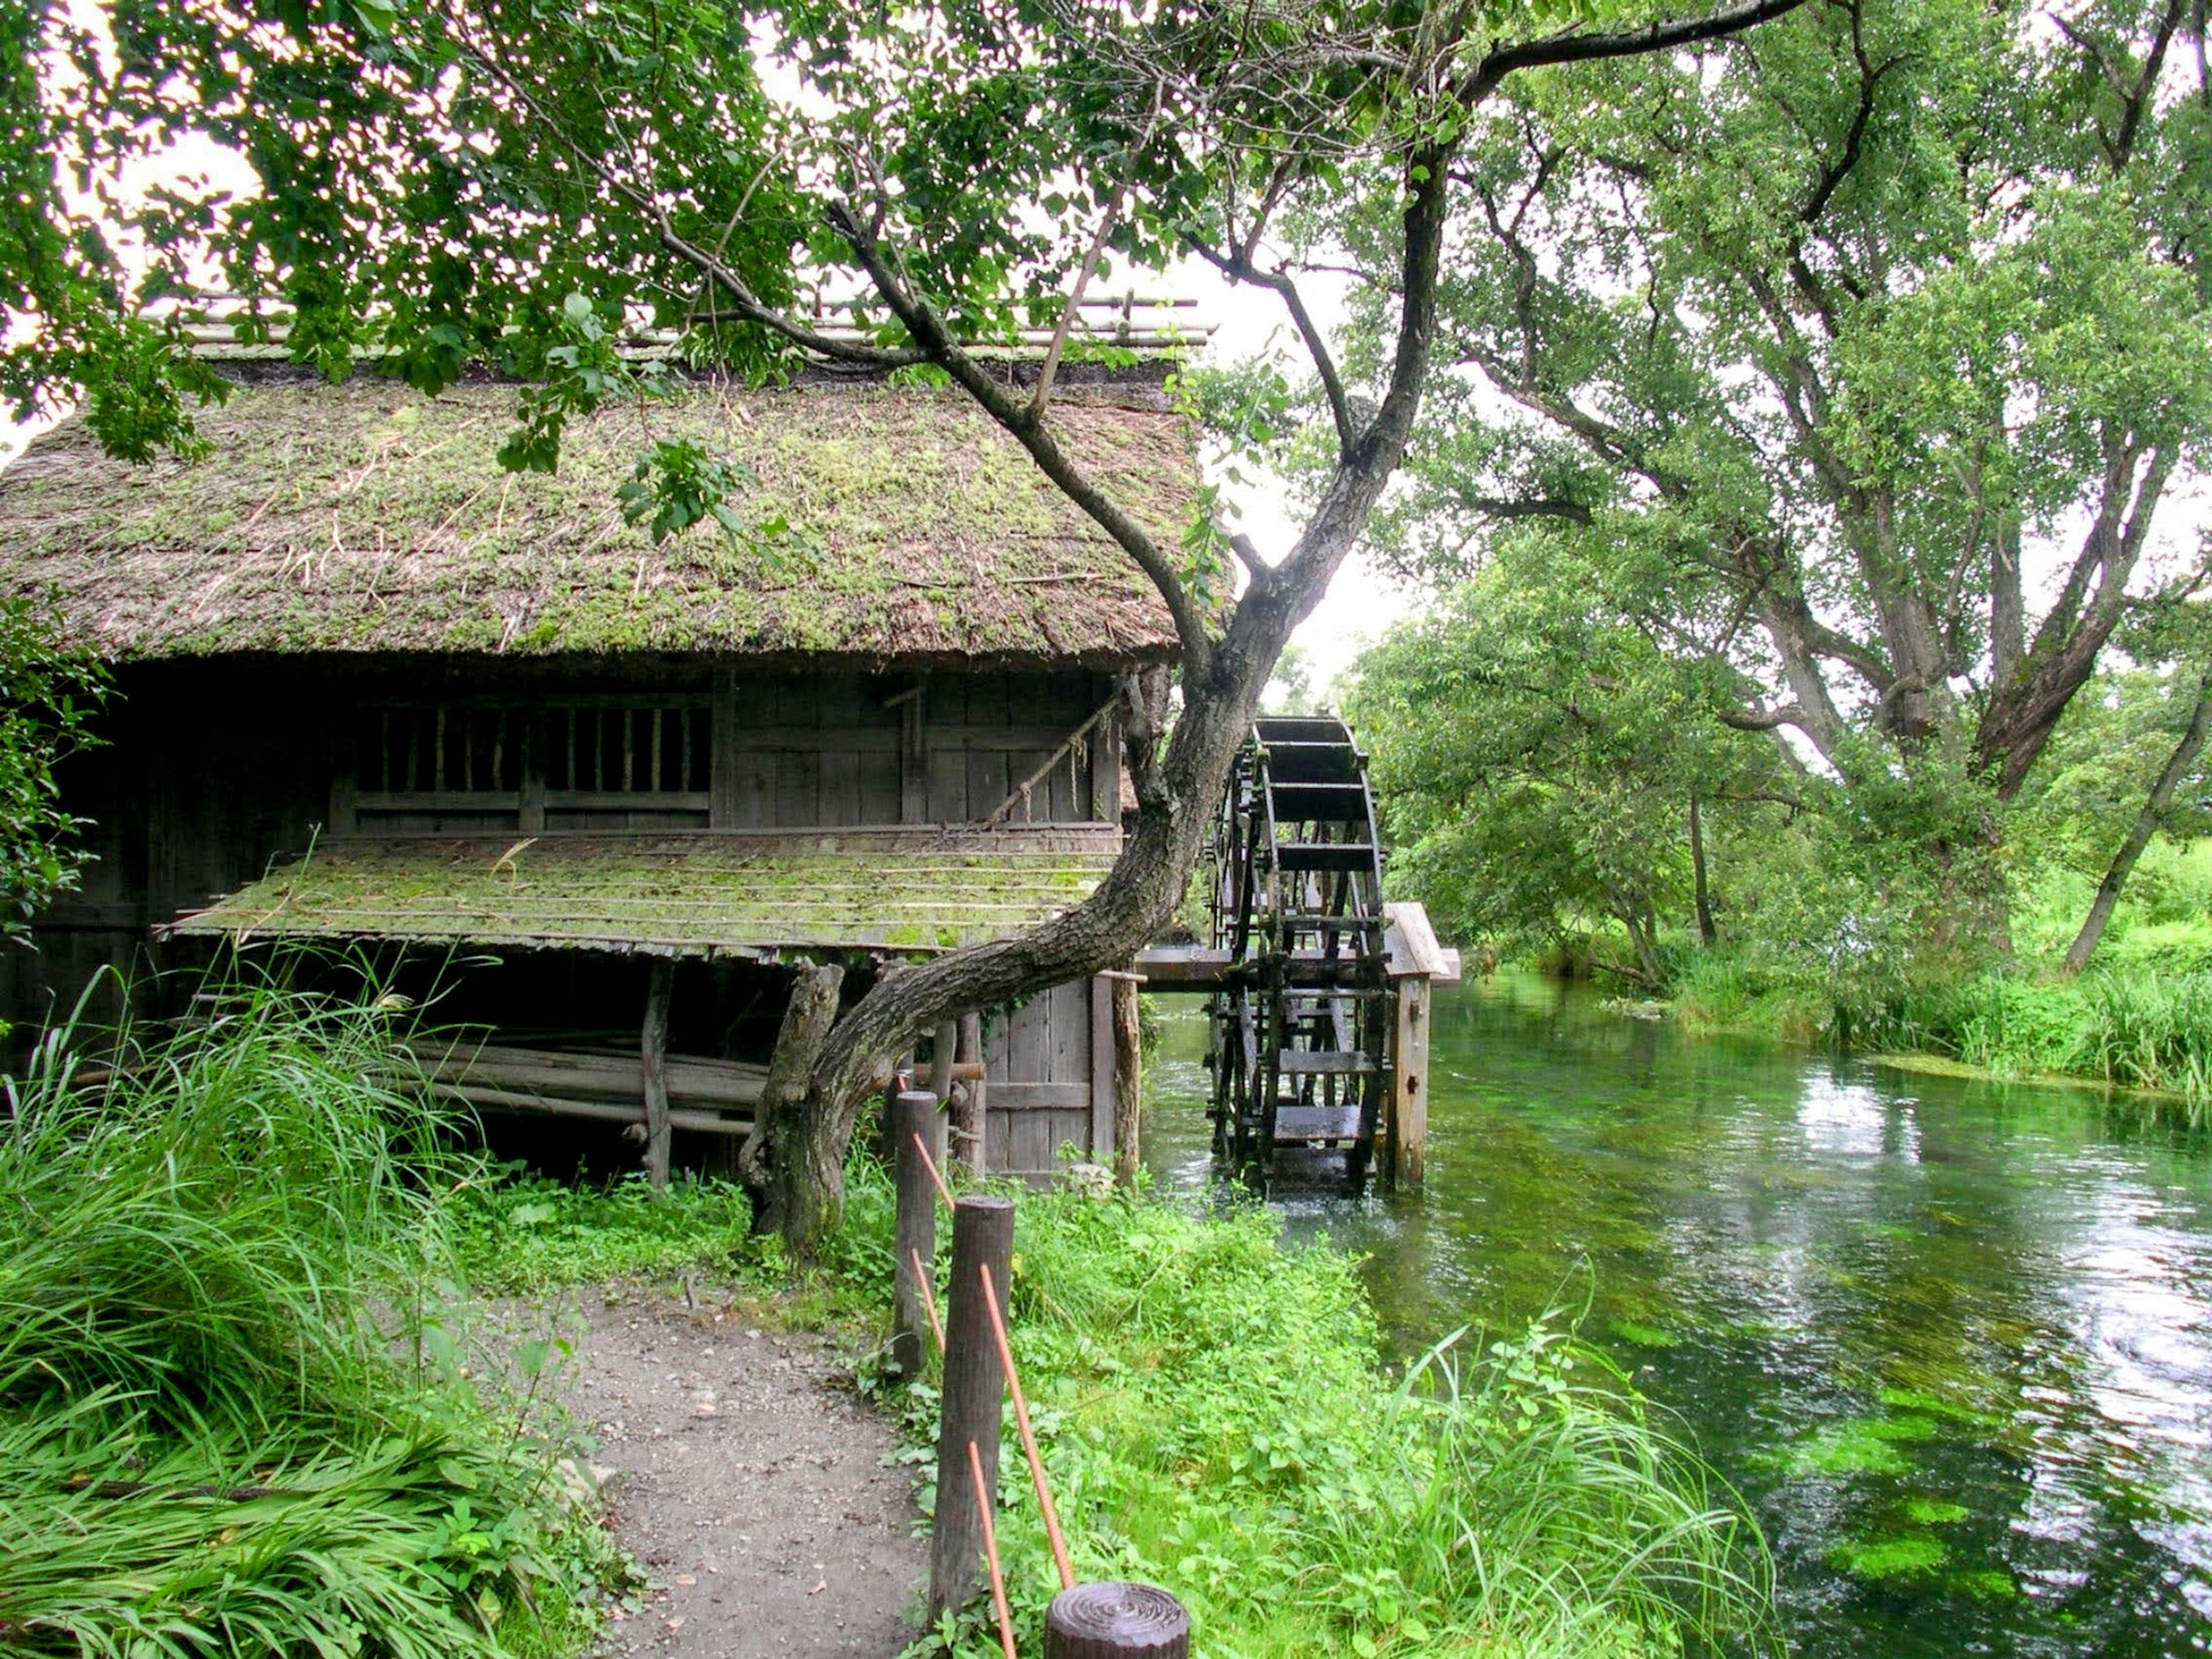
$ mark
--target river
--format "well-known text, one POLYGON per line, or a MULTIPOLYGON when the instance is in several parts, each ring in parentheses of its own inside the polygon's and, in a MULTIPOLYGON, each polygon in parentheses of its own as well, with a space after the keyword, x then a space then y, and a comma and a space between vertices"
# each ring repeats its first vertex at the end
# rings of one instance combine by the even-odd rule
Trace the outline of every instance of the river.
MULTIPOLYGON (((2212 1143, 2142 1125, 2093 1092, 1923 1076, 1747 1039, 1702 1037, 1607 1011, 1588 988, 1509 972, 1440 995, 1435 1018, 1427 1189, 1354 1200, 1328 1191, 1276 1196, 1290 1235, 1326 1235, 1368 1256, 1366 1280, 1394 1347, 1412 1353, 1460 1325, 1516 1326, 1556 1304, 1582 1310, 1584 1336, 1607 1351, 1753 1505, 1773 1548, 1793 1651, 1809 1659, 1891 1659, 1961 1654, 2147 1659, 2212 1650, 2212 1143)), ((1212 1189, 1200 1005, 1173 1000, 1147 1076, 1146 1161, 1163 1186, 1194 1193, 1212 1189)))

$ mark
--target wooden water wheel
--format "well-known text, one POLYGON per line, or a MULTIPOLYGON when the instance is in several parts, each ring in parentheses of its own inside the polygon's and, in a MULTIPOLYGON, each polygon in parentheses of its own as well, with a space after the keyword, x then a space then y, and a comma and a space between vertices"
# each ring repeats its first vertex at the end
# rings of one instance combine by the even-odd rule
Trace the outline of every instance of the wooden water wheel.
POLYGON ((1346 1182, 1355 1191, 1364 1184, 1375 1146, 1385 1085, 1391 989, 1385 956, 1381 856, 1364 757, 1340 720, 1320 716, 1260 718, 1239 755, 1224 794, 1212 845, 1212 945, 1230 960, 1209 1005, 1215 1151, 1255 1186, 1273 1178, 1279 1152, 1296 1148, 1342 1152, 1346 1182))

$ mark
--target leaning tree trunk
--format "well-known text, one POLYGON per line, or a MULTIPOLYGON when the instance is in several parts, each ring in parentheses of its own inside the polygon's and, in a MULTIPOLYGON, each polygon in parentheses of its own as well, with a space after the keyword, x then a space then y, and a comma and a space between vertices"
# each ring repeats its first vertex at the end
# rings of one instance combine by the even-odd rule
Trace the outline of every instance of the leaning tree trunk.
POLYGON ((1174 911, 1198 861, 1212 813, 1283 640, 1310 605, 1287 593, 1257 600, 1249 594, 1214 656, 1206 684, 1185 688, 1185 704, 1162 751, 1158 736, 1166 715, 1166 675, 1159 672, 1127 683, 1126 723, 1139 811, 1120 858, 1091 897, 1033 932, 969 946, 885 976, 827 1032, 813 1066, 805 1112, 780 1121, 774 1148, 779 1228, 794 1255, 805 1258, 838 1219, 842 1209, 842 1165, 858 1105, 890 1060, 942 1020, 1122 965, 1153 939, 1174 911))
POLYGON ((2065 955, 2064 969, 2068 975, 2079 975, 2086 967, 2108 924, 2123 887, 2141 855, 2166 816, 2178 786, 2199 754, 2212 727, 2212 668, 2201 679, 2191 720, 2161 771, 2100 884, 2081 928, 2065 955))

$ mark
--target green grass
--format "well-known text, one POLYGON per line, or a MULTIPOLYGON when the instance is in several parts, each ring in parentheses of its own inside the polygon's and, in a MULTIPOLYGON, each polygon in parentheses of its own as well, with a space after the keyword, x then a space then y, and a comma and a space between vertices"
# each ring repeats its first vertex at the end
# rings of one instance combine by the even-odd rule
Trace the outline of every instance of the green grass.
MULTIPOLYGON (((1287 1654, 1632 1656, 1675 1652, 1685 1638, 1729 1650, 1771 1650, 1769 1564, 1756 1529, 1732 1493, 1646 1413, 1621 1376, 1549 1321, 1494 1343, 1458 1335, 1395 1380, 1377 1366, 1378 1333, 1350 1257, 1325 1245, 1286 1249, 1264 1209, 1201 1216, 1152 1199, 1030 1193, 1019 1200, 1012 1338, 1080 1577, 1134 1577, 1170 1589, 1193 1613, 1197 1651, 1228 1659, 1287 1654)), ((1002 1449, 1002 1540, 1020 1643, 1034 1652, 1056 1580, 1016 1442, 1002 1449)), ((882 1176, 855 1173, 854 1261, 890 1282, 872 1234, 890 1222, 882 1176)), ((933 1455, 937 1398, 922 1384, 901 1396, 910 1459, 927 1471, 933 1455)), ((919 1648, 984 1659, 997 1644, 974 1611, 919 1648)))
MULTIPOLYGON (((1350 1257, 1327 1246, 1285 1249, 1263 1209, 1200 1216, 1152 1198, 1021 1193, 1017 1228, 1012 1339, 1079 1576, 1138 1578, 1169 1588, 1194 1613, 1198 1652, 1222 1659, 1291 1654, 1483 1655, 1631 1659, 1698 1647, 1773 1652, 1770 1567, 1758 1532, 1735 1498, 1646 1413, 1620 1375, 1547 1322, 1493 1344, 1463 1335, 1395 1379, 1377 1366, 1378 1334, 1350 1257)), ((848 1215, 821 1268, 792 1280, 774 1247, 744 1235, 742 1199, 716 1183, 681 1183, 656 1202, 628 1182, 590 1191, 526 1181, 464 1195, 460 1229, 489 1245, 501 1283, 540 1290, 618 1273, 666 1280, 712 1273, 797 1322, 833 1322, 857 1344, 856 1377, 897 1415, 917 1478, 933 1474, 938 1400, 933 1386, 887 1383, 878 1360, 891 1280, 892 1193, 881 1169, 863 1157, 848 1171, 848 1215)), ((1000 1537, 1023 1651, 1041 1650, 1042 1615, 1057 1583, 1010 1418, 1001 1457, 1000 1537)), ((986 1659, 999 1649, 980 1604, 916 1644, 915 1652, 986 1659)))
POLYGON ((2018 966, 1964 975, 1931 974, 1916 981, 1886 987, 1872 997, 1795 964, 1766 959, 1753 950, 1688 955, 1670 987, 1674 1014, 1687 1029, 1758 1030, 1802 1041, 1853 1042, 1887 1052, 1929 1054, 2004 1078, 2070 1077, 2179 1098, 2180 1117, 2194 1127, 2212 1115, 2212 969, 2179 966, 2173 957, 2150 959, 2124 952, 2071 980, 2018 966))
POLYGON ((333 1002, 246 985, 225 994, 212 1018, 169 1036, 124 1042, 120 1068, 84 1061, 68 1030, 52 1036, 9 1088, 13 1111, 0 1131, 0 1646, 10 1651, 175 1656, 268 1651, 432 1656, 558 1653, 580 1648, 620 1564, 561 1462, 565 1448, 527 1398, 554 1356, 544 1341, 488 1357, 475 1351, 443 1216, 453 1194, 481 1176, 394 1065, 394 1006, 333 1002), (522 1398, 471 1379, 489 1372, 519 1376, 522 1398))

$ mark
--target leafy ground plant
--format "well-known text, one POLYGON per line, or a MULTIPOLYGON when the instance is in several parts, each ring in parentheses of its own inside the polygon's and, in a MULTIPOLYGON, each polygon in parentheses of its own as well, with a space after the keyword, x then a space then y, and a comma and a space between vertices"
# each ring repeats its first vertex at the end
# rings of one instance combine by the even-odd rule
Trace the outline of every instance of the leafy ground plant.
MULTIPOLYGON (((1257 1206, 1201 1216, 1155 1199, 1024 1194, 1018 1218, 1012 1340, 1080 1577, 1136 1577, 1170 1588, 1193 1613, 1197 1651, 1224 1659, 1285 1654, 1635 1656, 1693 1649, 1772 1652, 1770 1566, 1758 1532, 1736 1498, 1644 1413, 1624 1380, 1549 1320, 1496 1343, 1459 1334, 1394 1378, 1377 1365, 1378 1334, 1351 1258, 1331 1247, 1285 1248, 1273 1218, 1257 1206)), ((1056 1577, 1016 1444, 1003 1454, 1000 1539, 1024 1650, 1038 1642, 1056 1577)), ((996 1651, 995 1637, 972 1619, 949 1620, 917 1650, 981 1656, 996 1651)), ((926 1470, 935 1431, 935 1394, 923 1385, 902 1400, 912 1458, 926 1470)))
MULTIPOLYGON (((477 1382, 444 1214, 451 1196, 478 1177, 440 1115, 395 1065, 394 1027, 407 1017, 392 1000, 323 1000, 263 985, 224 993, 204 1021, 88 1061, 69 1029, 51 1035, 7 1089, 9 1116, 0 1129, 0 1645, 12 1651, 165 1656, 294 1650, 414 1656, 563 1652, 581 1646, 600 1592, 621 1571, 562 1447, 516 1398, 477 1382)), ((552 1352, 531 1343, 506 1366, 533 1384, 552 1352)))

